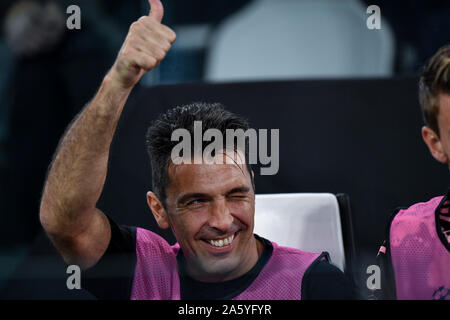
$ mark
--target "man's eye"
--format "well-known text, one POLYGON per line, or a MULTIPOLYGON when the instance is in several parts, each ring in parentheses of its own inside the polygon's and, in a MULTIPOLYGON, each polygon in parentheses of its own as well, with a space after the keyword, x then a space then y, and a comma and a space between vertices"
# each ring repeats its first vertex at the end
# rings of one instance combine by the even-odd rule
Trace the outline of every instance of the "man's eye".
POLYGON ((193 205, 195 205, 203 203, 205 201, 202 199, 195 199, 197 200, 193 200, 187 203, 188 206, 193 205))
POLYGON ((231 199, 237 199, 237 200, 241 199, 245 199, 246 197, 246 195, 231 195, 231 199))

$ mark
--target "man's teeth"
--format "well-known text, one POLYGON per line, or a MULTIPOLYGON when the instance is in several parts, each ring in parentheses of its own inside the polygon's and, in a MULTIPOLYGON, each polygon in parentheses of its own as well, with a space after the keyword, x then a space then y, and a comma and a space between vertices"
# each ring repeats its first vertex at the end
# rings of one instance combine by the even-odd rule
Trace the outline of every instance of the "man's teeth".
POLYGON ((234 234, 229 237, 224 239, 218 240, 208 240, 209 243, 214 246, 219 247, 220 247, 231 244, 234 238, 234 234))

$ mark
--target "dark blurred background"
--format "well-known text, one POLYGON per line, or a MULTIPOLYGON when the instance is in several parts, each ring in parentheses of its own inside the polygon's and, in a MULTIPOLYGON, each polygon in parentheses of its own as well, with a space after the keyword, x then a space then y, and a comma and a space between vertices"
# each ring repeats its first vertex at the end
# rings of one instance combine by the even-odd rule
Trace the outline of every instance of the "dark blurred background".
MULTIPOLYGON (((421 116, 417 98, 417 80, 424 62, 442 45, 450 43, 450 2, 417 0, 402 1, 318 0, 233 0, 171 0, 163 1, 165 13, 163 22, 175 30, 178 38, 165 60, 158 67, 143 78, 129 101, 114 142, 109 174, 100 205, 120 223, 139 225, 160 232, 145 207, 144 190, 149 189, 151 176, 145 153, 143 134, 148 123, 157 113, 175 105, 201 100, 222 102, 232 110, 245 115, 256 128, 280 128, 280 174, 272 177, 257 176, 257 193, 299 192, 346 192, 352 202, 360 269, 358 277, 364 279, 365 266, 371 263, 384 234, 387 218, 397 206, 406 206, 443 193, 448 183, 448 169, 434 162, 420 139, 421 116), (370 30, 366 27, 367 7, 374 4, 381 8, 381 30, 370 30)), ((69 123, 94 94, 107 70, 111 66, 131 23, 148 12, 148 2, 144 0, 75 0, 71 1, 31 0, 1 1, 0 10, 2 31, 0 45, 0 291, 15 272, 23 275, 31 268, 26 259, 36 252, 51 253, 38 221, 39 200, 47 168, 58 141, 69 123), (66 29, 66 8, 73 3, 81 8, 81 30, 66 29)), ((32 292, 23 292, 32 281, 27 279, 20 292, 6 297, 38 297, 32 292)), ((160 233, 172 243, 171 233, 160 233)), ((57 291, 45 297, 59 297, 57 291)))

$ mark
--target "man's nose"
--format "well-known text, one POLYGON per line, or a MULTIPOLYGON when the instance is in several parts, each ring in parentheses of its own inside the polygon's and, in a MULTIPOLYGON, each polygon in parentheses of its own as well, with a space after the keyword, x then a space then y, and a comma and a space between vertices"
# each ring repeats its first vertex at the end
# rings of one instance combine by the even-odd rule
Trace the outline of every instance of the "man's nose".
POLYGON ((229 211, 226 199, 221 199, 214 201, 212 206, 210 207, 209 226, 213 228, 217 229, 225 233, 225 232, 229 231, 231 227, 233 222, 233 218, 230 211, 229 211))

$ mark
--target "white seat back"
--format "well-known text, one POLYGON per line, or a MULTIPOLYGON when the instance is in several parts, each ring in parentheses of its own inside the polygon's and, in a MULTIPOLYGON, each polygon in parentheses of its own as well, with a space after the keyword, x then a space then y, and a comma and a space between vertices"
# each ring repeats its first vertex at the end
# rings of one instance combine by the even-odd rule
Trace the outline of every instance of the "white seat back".
POLYGON ((229 81, 316 78, 357 77, 390 76, 393 70, 394 54, 394 37, 389 25, 385 19, 381 19, 381 30, 368 30, 366 23, 369 16, 366 12, 367 7, 357 0, 255 0, 241 10, 224 21, 211 36, 211 42, 206 65, 205 78, 210 81, 229 81))
POLYGON ((337 200, 335 195, 328 193, 293 193, 291 194, 260 194, 256 195, 255 206, 255 227, 254 232, 263 237, 275 242, 279 245, 293 247, 304 251, 317 252, 326 251, 330 254, 331 262, 344 272, 345 261, 345 257, 339 207, 337 200))

